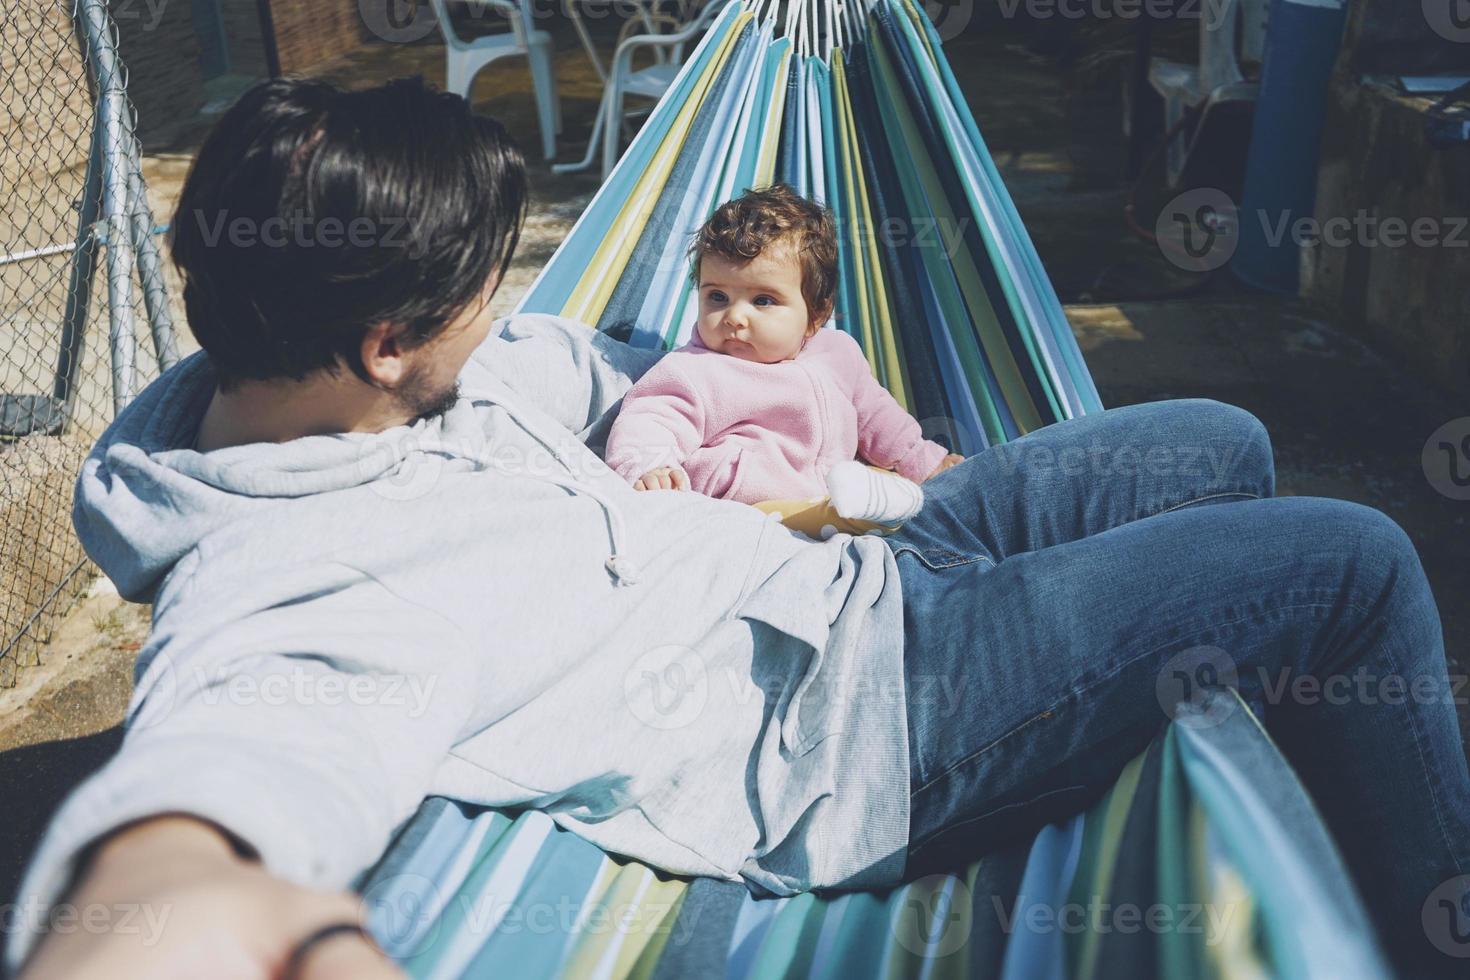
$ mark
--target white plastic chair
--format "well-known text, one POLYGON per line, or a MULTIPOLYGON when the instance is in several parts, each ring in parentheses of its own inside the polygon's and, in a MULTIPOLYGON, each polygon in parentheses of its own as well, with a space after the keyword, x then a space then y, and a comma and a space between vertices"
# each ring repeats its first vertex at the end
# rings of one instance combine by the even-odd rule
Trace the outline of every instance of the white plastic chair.
POLYGON ((528 27, 533 15, 529 0, 465 0, 471 4, 493 9, 508 17, 512 28, 511 32, 467 39, 459 37, 448 15, 446 0, 431 0, 446 47, 446 89, 469 99, 474 80, 479 71, 499 58, 525 54, 529 60, 544 156, 549 161, 556 156, 555 138, 562 130, 562 116, 552 63, 553 43, 549 32, 528 27))
MULTIPOLYGON (((1196 133, 1203 131, 1203 117, 1213 106, 1225 102, 1255 101, 1259 85, 1246 82, 1238 60, 1260 61, 1263 53, 1270 0, 1209 0, 1200 4, 1199 61, 1198 65, 1187 65, 1156 58, 1150 66, 1149 82, 1164 99, 1164 124, 1166 132, 1174 132, 1189 111, 1200 110, 1200 119, 1195 128, 1196 133), (1238 37, 1241 49, 1239 59, 1236 50, 1238 37)), ((1183 173, 1191 146, 1186 133, 1178 132, 1170 138, 1166 156, 1167 179, 1170 186, 1175 186, 1183 173)))
POLYGON ((553 172, 562 173, 585 170, 591 167, 600 139, 602 147, 603 180, 607 180, 619 157, 624 98, 630 95, 657 100, 665 94, 682 68, 685 45, 702 35, 718 15, 727 0, 692 0, 683 7, 689 19, 681 20, 659 13, 646 14, 642 19, 665 24, 674 29, 670 34, 638 34, 624 38, 617 46, 587 151, 580 162, 553 166, 553 172), (632 70, 632 59, 637 50, 654 49, 656 63, 637 71, 632 70))

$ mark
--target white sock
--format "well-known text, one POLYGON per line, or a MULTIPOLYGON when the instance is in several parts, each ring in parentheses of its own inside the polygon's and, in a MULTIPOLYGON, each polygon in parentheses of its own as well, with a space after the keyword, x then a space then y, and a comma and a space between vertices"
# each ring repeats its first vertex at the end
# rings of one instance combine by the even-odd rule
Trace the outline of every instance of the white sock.
POLYGON ((850 520, 864 520, 884 524, 900 523, 913 517, 923 506, 923 493, 919 485, 894 473, 876 470, 856 461, 838 463, 829 470, 826 480, 832 505, 841 516, 850 520))

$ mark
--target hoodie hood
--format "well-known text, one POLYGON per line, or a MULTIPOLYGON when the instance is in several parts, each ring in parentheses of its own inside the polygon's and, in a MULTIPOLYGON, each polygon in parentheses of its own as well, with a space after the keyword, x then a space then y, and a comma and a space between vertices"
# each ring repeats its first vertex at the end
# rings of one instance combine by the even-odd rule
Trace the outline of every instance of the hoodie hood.
MULTIPOLYGON (((300 437, 283 443, 251 443, 201 453, 193 448, 198 428, 216 388, 216 376, 206 353, 199 351, 179 363, 146 388, 107 429, 85 461, 76 486, 72 520, 85 551, 130 602, 152 602, 167 573, 207 535, 228 524, 294 498, 346 490, 382 480, 398 481, 404 462, 413 455, 433 454, 475 469, 495 469, 515 478, 543 480, 596 501, 603 513, 611 546, 603 564, 618 585, 635 585, 640 569, 625 551, 624 524, 614 498, 582 478, 566 456, 560 435, 534 422, 507 398, 480 393, 462 398, 447 413, 374 433, 339 433, 300 437), (492 458, 475 402, 498 403, 533 440, 547 448, 566 474, 520 472, 492 458)), ((405 471, 411 481, 416 468, 410 465, 405 471)))
POLYGON ((472 405, 463 399, 447 414, 375 433, 344 433, 301 437, 284 443, 252 443, 201 453, 192 448, 200 422, 216 389, 216 375, 206 354, 201 351, 187 357, 153 382, 119 414, 89 453, 76 484, 72 520, 85 551, 130 602, 151 602, 159 585, 174 565, 212 531, 291 498, 346 489, 393 475, 408 455, 453 442, 463 449, 483 442, 472 405))

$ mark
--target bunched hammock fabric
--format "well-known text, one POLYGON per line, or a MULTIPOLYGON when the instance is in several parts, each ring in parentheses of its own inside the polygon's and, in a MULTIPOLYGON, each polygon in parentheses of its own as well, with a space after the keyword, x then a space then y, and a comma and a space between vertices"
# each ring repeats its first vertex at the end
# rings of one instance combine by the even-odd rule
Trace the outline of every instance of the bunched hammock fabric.
MULTIPOLYGON (((374 936, 415 977, 715 977, 1238 978, 1283 977, 1377 978, 1389 976, 1351 881, 1304 790, 1248 709, 1231 691, 1188 704, 1091 810, 949 876, 932 876, 887 891, 757 900, 740 883, 676 878, 600 851, 537 812, 504 813, 438 799, 427 800, 362 886, 374 936)), ((691 337, 697 302, 684 252, 690 235, 719 203, 779 179, 832 208, 841 237, 838 303, 832 324, 859 340, 878 379, 939 438, 968 455, 1059 420, 1099 410, 1101 403, 1059 302, 944 57, 939 36, 912 0, 861 0, 842 8, 799 0, 779 10, 764 0, 734 0, 725 5, 620 162, 517 309, 576 318, 637 346, 673 348, 691 337)))

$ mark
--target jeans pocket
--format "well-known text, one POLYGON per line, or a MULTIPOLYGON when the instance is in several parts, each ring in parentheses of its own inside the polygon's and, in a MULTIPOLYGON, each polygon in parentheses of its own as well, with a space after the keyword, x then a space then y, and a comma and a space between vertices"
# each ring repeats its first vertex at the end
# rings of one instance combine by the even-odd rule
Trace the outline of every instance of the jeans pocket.
POLYGON ((963 553, 944 548, 920 548, 910 544, 893 544, 890 538, 890 544, 896 558, 907 553, 931 571, 936 571, 981 562, 995 565, 994 559, 987 553, 963 553))

